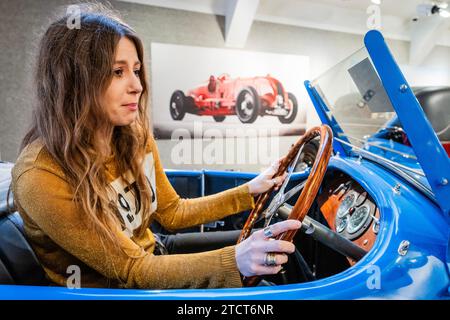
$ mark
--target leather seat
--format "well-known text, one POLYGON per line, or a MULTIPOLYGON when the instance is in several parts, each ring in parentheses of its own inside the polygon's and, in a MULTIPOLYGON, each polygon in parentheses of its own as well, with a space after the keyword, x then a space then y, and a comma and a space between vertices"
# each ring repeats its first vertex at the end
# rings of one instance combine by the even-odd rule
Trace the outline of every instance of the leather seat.
POLYGON ((440 141, 450 141, 450 87, 425 87, 415 89, 414 92, 426 115, 438 136, 440 141))
MULTIPOLYGON (((23 227, 23 222, 18 212, 8 212, 6 203, 8 190, 11 180, 11 170, 14 164, 8 163, 0 162, 0 284, 40 285, 48 285, 48 282, 45 277, 45 273, 26 238, 23 227)), ((10 195, 10 205, 12 202, 12 195, 10 195)))

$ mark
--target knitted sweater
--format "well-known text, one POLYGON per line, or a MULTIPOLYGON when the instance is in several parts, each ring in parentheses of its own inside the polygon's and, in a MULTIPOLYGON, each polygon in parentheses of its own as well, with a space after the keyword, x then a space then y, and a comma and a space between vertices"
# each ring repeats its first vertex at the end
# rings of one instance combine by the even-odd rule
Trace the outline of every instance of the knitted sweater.
MULTIPOLYGON (((84 214, 72 200, 73 192, 61 168, 40 141, 36 140, 25 148, 20 155, 13 169, 13 192, 17 208, 24 221, 25 232, 49 279, 56 284, 65 286, 73 273, 73 266, 79 266, 82 287, 168 288, 194 288, 237 287, 241 286, 240 275, 235 262, 235 246, 230 246, 217 250, 192 254, 154 255, 155 239, 150 229, 141 237, 133 235, 133 231, 141 225, 142 217, 139 201, 119 178, 113 156, 105 163, 108 180, 115 192, 109 194, 110 199, 116 203, 125 226, 123 230, 117 232, 121 243, 115 244, 103 241, 96 232, 89 228, 84 214), (121 247, 136 254, 131 258, 121 247)), ((174 190, 163 171, 156 144, 153 137, 147 149, 145 164, 145 173, 154 191, 151 204, 152 220, 155 219, 170 231, 220 219, 226 216, 252 208, 255 202, 249 192, 247 184, 216 194, 194 199, 181 199, 174 190)), ((125 175, 132 184, 133 180, 129 172, 125 175)))

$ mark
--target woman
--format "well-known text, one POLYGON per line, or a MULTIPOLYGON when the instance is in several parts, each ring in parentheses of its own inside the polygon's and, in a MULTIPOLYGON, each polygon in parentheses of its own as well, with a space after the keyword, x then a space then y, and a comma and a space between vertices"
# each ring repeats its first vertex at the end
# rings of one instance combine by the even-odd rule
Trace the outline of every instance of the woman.
MULTIPOLYGON (((287 260, 286 254, 294 251, 294 245, 288 242, 268 239, 261 230, 240 244, 200 253, 165 255, 155 255, 156 239, 148 227, 154 219, 170 231, 216 220, 252 208, 254 196, 282 183, 284 177, 271 179, 277 168, 271 168, 246 184, 218 194, 196 199, 182 200, 173 189, 163 171, 156 144, 150 132, 147 114, 148 87, 143 59, 143 44, 134 31, 111 12, 103 7, 88 5, 82 8, 80 29, 68 29, 66 16, 52 23, 41 40, 36 76, 37 104, 33 114, 32 127, 23 140, 20 155, 13 170, 13 191, 17 208, 23 218, 26 233, 51 283, 66 285, 69 266, 79 266, 81 273, 81 287, 165 288, 201 288, 242 286, 241 276, 276 274, 287 260), (265 264, 267 257, 275 257, 270 266, 265 264)), ((270 227, 273 234, 301 227, 298 221, 286 221, 270 227)))

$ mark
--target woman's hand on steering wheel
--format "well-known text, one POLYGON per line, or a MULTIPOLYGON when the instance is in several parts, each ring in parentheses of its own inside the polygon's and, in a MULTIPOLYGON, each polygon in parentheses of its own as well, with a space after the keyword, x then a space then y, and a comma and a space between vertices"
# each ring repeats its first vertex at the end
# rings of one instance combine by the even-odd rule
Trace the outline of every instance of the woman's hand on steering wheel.
POLYGON ((273 177, 277 172, 282 161, 283 161, 284 157, 273 162, 271 166, 266 169, 255 178, 248 182, 249 191, 252 196, 256 196, 267 191, 273 187, 277 190, 283 183, 287 175, 287 173, 281 176, 274 178, 273 177))
POLYGON ((238 269, 243 276, 248 277, 259 275, 277 274, 281 269, 283 264, 288 261, 287 254, 293 253, 296 250, 294 244, 288 241, 274 239, 277 235, 290 230, 298 230, 301 226, 301 222, 297 220, 285 220, 252 233, 250 237, 236 245, 235 256, 238 269))

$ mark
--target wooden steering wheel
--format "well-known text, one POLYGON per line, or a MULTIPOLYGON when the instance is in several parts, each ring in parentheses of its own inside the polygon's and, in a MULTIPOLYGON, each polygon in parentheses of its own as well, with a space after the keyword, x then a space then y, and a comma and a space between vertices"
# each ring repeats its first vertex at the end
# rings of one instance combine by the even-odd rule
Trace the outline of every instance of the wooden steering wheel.
MULTIPOLYGON (((308 177, 306 183, 302 184, 303 189, 297 201, 290 214, 288 219, 295 219, 302 222, 309 210, 317 194, 325 174, 332 151, 332 145, 333 135, 330 127, 326 125, 310 128, 295 144, 281 163, 274 177, 282 176, 288 170, 288 174, 283 184, 268 209, 276 211, 288 199, 284 193, 284 189, 289 181, 300 155, 304 145, 311 140, 320 135, 320 142, 316 158, 312 166, 308 177)), ((254 225, 261 215, 264 207, 270 196, 273 191, 273 187, 264 193, 259 195, 254 208, 251 212, 238 239, 237 243, 240 243, 249 237, 254 225)), ((292 242, 297 230, 291 230, 280 234, 275 238, 278 239, 292 242)), ((253 276, 251 277, 243 277, 244 286, 255 286, 260 280, 260 276, 253 276)))

